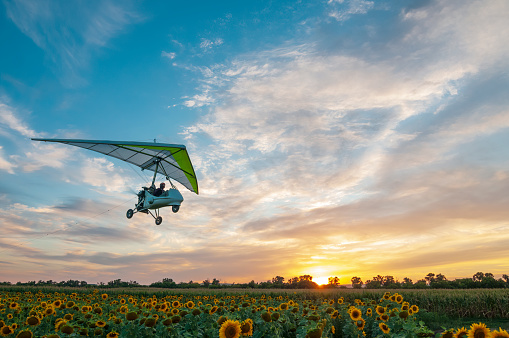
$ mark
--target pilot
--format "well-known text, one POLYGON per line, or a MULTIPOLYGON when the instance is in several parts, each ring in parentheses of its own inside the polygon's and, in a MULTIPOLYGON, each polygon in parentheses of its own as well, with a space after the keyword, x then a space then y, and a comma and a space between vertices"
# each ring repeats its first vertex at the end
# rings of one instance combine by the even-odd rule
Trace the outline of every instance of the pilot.
POLYGON ((160 187, 155 190, 153 194, 153 196, 158 197, 156 196, 161 196, 163 194, 165 186, 165 184, 163 181, 161 184, 160 182, 160 187))

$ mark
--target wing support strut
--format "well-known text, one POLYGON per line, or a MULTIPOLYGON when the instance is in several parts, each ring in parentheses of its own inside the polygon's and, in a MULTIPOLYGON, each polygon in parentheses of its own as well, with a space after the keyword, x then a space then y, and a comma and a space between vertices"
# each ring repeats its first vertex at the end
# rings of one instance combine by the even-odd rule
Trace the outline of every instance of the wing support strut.
POLYGON ((155 181, 156 177, 159 164, 161 160, 162 159, 158 158, 155 160, 156 166, 156 168, 155 169, 153 178, 151 186, 154 186, 155 181))

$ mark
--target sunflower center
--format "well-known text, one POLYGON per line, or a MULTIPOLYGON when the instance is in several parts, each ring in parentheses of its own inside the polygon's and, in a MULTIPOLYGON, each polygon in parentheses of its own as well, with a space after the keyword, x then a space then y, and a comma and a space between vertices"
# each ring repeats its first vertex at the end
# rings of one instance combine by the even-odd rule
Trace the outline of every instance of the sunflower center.
POLYGON ((225 336, 228 338, 232 338, 236 336, 237 335, 237 331, 235 327, 233 326, 228 326, 225 331, 225 336))
POLYGON ((483 329, 477 329, 474 333, 474 338, 485 338, 485 333, 483 329))

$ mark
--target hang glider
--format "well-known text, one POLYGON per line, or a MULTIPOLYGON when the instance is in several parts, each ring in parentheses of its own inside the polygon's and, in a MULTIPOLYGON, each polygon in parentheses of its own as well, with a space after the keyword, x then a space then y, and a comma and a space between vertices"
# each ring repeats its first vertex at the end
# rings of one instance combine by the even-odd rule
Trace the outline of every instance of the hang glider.
POLYGON ((173 212, 177 212, 183 198, 179 201, 181 194, 171 182, 172 179, 180 183, 192 192, 198 194, 198 184, 196 175, 186 148, 184 145, 149 142, 118 141, 100 140, 64 139, 54 139, 32 138, 33 141, 55 142, 79 147, 90 150, 113 157, 140 167, 143 170, 153 171, 154 175, 150 188, 144 188, 138 195, 143 192, 151 193, 155 191, 154 183, 157 174, 163 174, 170 182, 172 189, 166 191, 173 193, 175 198, 165 202, 154 199, 149 204, 147 198, 143 198, 136 206, 136 212, 130 209, 131 213, 126 214, 130 219, 133 213, 138 212, 150 212, 149 209, 156 209, 156 224, 160 224, 158 210, 160 207, 172 205, 173 212), (175 195, 177 192, 180 197, 175 195), (166 202, 171 203, 165 205, 166 202))

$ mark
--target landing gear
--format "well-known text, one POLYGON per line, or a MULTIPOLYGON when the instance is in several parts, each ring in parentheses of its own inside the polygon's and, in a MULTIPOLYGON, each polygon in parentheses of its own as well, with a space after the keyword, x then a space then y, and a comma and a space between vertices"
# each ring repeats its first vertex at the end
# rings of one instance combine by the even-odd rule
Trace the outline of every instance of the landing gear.
POLYGON ((129 209, 126 213, 126 217, 129 219, 131 219, 133 217, 134 211, 131 209, 129 209))
POLYGON ((179 205, 175 205, 171 207, 173 208, 172 209, 173 213, 177 213, 179 210, 180 205, 179 207, 179 205))
POLYGON ((155 223, 156 225, 160 225, 162 222, 162 218, 163 217, 159 216, 155 219, 155 223))

